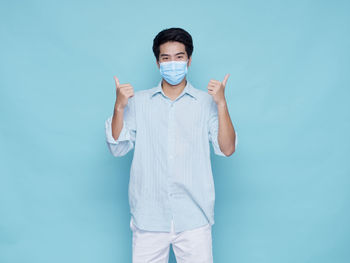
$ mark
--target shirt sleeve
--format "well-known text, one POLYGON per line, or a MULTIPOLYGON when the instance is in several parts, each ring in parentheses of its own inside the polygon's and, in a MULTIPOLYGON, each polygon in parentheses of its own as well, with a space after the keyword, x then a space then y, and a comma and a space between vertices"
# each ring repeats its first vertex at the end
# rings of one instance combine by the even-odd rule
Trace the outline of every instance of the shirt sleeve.
MULTIPOLYGON (((210 108, 209 127, 209 140, 211 141, 214 151, 215 154, 221 156, 226 156, 221 150, 218 141, 218 112, 217 105, 213 99, 212 98, 210 108)), ((235 132, 236 136, 235 145, 235 150, 238 144, 238 138, 236 130, 235 132)))
POLYGON ((128 98, 128 103, 124 109, 123 122, 123 126, 119 136, 117 140, 114 139, 112 135, 112 116, 108 117, 108 118, 105 122, 105 126, 106 142, 109 150, 113 156, 117 157, 126 155, 130 150, 134 148, 135 141, 136 137, 136 127, 135 104, 135 96, 128 98))

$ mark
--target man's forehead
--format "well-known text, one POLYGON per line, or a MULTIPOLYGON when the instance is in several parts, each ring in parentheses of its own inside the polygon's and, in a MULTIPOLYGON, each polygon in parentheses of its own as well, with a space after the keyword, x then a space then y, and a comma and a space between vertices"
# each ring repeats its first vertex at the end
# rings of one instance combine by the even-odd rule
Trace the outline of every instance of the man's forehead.
POLYGON ((184 52, 185 50, 185 45, 179 42, 167 42, 161 45, 160 46, 160 52, 163 53, 175 53, 173 54, 180 52, 184 52))

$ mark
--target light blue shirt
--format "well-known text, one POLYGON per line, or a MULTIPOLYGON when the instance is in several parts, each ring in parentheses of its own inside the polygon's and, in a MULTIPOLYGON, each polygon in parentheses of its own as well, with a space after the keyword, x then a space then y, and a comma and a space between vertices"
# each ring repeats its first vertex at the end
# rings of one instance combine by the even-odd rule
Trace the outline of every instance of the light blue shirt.
MULTIPOLYGON (((210 93, 194 88, 187 79, 187 83, 181 94, 173 101, 162 92, 161 81, 156 87, 146 90, 134 91, 134 96, 130 97, 124 111, 123 127, 117 140, 112 137, 111 116, 105 122, 106 139, 109 150, 116 157, 123 156, 134 148, 134 153, 130 171, 129 187, 128 192, 131 217, 132 222, 140 229, 151 231, 171 231, 171 220, 173 220, 175 232, 185 231, 208 224, 214 225, 214 212, 215 192, 210 157, 210 140, 216 155, 225 156, 221 151, 218 142, 218 115, 217 106, 210 93)), ((236 137, 236 148, 238 141, 236 137)))

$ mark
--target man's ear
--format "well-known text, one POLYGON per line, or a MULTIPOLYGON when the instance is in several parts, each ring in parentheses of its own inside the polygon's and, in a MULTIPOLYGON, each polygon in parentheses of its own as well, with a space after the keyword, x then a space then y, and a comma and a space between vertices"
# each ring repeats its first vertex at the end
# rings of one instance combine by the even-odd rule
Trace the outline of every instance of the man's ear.
POLYGON ((188 64, 189 67, 191 65, 192 57, 192 55, 189 59, 188 64))
POLYGON ((156 63, 158 67, 159 69, 160 67, 160 65, 158 60, 156 58, 156 63))

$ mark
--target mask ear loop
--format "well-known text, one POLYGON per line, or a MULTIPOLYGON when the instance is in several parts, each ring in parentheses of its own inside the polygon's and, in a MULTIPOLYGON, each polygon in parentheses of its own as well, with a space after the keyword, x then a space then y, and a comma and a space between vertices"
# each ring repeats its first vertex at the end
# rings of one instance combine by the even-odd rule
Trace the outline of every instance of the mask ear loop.
POLYGON ((188 72, 188 65, 187 65, 189 61, 189 59, 187 59, 186 65, 185 74, 189 73, 188 72))

